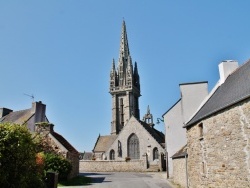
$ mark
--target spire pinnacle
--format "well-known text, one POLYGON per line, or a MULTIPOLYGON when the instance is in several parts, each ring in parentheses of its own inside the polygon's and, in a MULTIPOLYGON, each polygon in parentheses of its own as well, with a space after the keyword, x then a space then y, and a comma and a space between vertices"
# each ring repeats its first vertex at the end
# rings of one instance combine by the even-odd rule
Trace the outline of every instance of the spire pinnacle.
POLYGON ((125 21, 123 20, 122 26, 122 30, 120 44, 120 51, 119 58, 122 59, 122 57, 128 58, 126 57, 128 57, 130 53, 129 54, 129 49, 127 36, 126 27, 125 21))
POLYGON ((147 110, 147 114, 150 114, 150 108, 148 104, 147 110))

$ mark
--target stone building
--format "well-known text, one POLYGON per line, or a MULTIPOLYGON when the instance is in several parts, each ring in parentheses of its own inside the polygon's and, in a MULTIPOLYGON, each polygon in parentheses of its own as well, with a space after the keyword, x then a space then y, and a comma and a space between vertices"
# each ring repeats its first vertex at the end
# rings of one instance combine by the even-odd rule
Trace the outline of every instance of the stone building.
POLYGON ((106 160, 123 161, 128 159, 132 160, 141 160, 147 158, 148 167, 157 171, 160 170, 164 170, 165 166, 165 162, 164 158, 165 154, 165 135, 154 128, 153 116, 150 112, 149 106, 146 114, 142 120, 140 120, 139 97, 141 96, 140 89, 140 79, 136 61, 133 67, 132 60, 129 49, 126 28, 125 22, 123 20, 118 64, 117 70, 115 65, 115 61, 113 60, 110 76, 110 93, 112 97, 112 110, 111 133, 110 135, 103 136, 99 135, 93 150, 96 160, 106 160))
POLYGON ((187 177, 188 179, 187 170, 187 161, 188 157, 187 150, 187 146, 185 145, 170 158, 172 158, 173 166, 173 182, 176 184, 181 186, 182 187, 188 187, 187 184, 188 182, 187 177))
POLYGON ((250 187, 250 102, 250 60, 238 68, 237 67, 238 63, 234 61, 224 61, 219 65, 220 75, 220 79, 217 85, 208 98, 193 117, 186 123, 185 127, 187 131, 188 166, 188 173, 189 187, 193 188, 198 187, 224 187, 231 188, 239 187, 243 188, 250 187))
MULTIPOLYGON (((169 178, 177 178, 177 176, 173 176, 174 167, 172 159, 174 154, 182 148, 187 143, 186 136, 186 129, 183 128, 184 123, 196 112, 201 103, 205 98, 208 94, 208 87, 207 82, 194 82, 192 83, 185 83, 179 84, 180 91, 181 97, 176 103, 165 112, 162 116, 164 119, 165 128, 166 132, 166 140, 167 162, 167 170, 169 178)), ((185 164, 183 168, 185 172, 185 164)), ((176 184, 179 181, 175 180, 176 184)))
POLYGON ((35 134, 38 133, 40 134, 48 146, 53 152, 58 154, 68 159, 72 164, 73 169, 68 177, 76 177, 79 173, 79 154, 77 150, 61 135, 53 130, 54 125, 49 123, 49 121, 46 115, 46 105, 41 102, 32 102, 32 108, 18 111, 14 111, 6 108, 0 108, 0 123, 8 122, 22 125, 26 125, 30 132, 35 134))

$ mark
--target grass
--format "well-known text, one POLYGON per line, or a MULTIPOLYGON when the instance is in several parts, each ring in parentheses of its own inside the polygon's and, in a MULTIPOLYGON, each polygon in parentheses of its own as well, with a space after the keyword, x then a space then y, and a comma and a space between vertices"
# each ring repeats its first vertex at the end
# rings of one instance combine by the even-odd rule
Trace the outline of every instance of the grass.
POLYGON ((62 181, 59 181, 58 186, 70 186, 85 185, 89 185, 91 182, 92 184, 92 182, 91 178, 82 176, 78 176, 71 179, 62 181))

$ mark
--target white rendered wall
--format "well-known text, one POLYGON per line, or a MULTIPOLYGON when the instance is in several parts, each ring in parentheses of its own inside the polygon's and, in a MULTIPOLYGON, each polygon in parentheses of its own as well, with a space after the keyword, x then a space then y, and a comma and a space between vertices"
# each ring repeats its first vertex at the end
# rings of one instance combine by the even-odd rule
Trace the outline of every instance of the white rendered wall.
POLYGON ((173 106, 163 115, 166 131, 166 149, 168 153, 168 169, 169 177, 172 177, 173 173, 173 166, 171 157, 187 143, 186 134, 186 129, 183 128, 185 122, 190 119, 190 118, 197 110, 201 103, 208 94, 208 89, 207 82, 201 82, 199 83, 194 83, 180 84, 181 99, 173 106))

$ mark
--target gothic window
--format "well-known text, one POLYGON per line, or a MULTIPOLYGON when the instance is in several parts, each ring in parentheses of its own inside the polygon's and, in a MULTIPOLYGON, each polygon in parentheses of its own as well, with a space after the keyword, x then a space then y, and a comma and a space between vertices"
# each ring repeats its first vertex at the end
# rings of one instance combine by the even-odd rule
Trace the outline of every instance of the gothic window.
POLYGON ((115 160, 115 151, 112 149, 110 152, 110 160, 115 160))
POLYGON ((118 139, 118 157, 122 157, 122 146, 120 141, 118 139))
POLYGON ((153 160, 158 159, 159 159, 159 155, 158 148, 156 146, 153 150, 153 160))
POLYGON ((130 157, 132 159, 140 159, 140 153, 139 140, 137 136, 135 136, 137 135, 133 133, 128 139, 128 157, 130 157))

